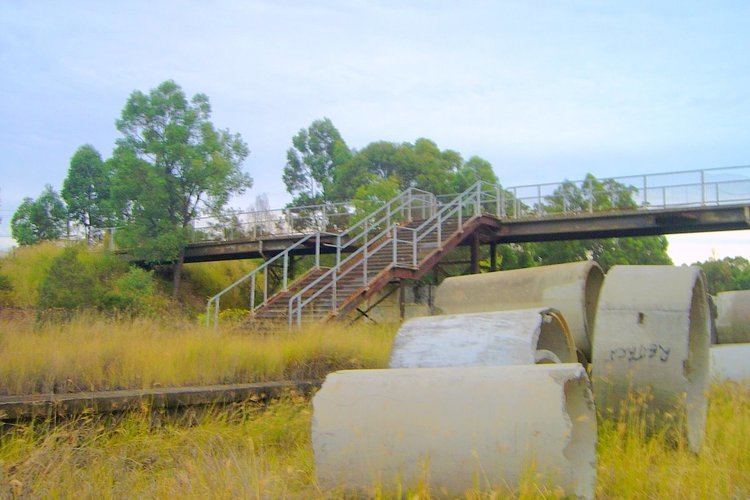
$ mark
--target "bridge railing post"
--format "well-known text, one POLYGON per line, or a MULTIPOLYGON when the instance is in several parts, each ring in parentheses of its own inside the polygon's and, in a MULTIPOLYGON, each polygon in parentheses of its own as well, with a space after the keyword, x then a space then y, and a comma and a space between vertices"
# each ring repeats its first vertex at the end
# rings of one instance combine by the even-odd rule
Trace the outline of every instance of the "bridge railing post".
POLYGON ((332 313, 337 313, 337 288, 338 278, 337 276, 338 272, 338 268, 334 268, 334 271, 332 277, 332 301, 331 303, 332 313))
POLYGON ((417 237, 417 232, 416 230, 412 230, 412 264, 415 269, 417 266, 417 255, 418 253, 417 248, 418 244, 417 237))
POLYGON ((289 256, 289 255, 288 251, 284 253, 283 264, 283 279, 282 290, 287 292, 288 278, 289 256))
POLYGON ((438 249, 442 249, 442 212, 438 212, 437 229, 437 241, 438 249))
POLYGON ((701 189, 701 206, 705 206, 705 174, 703 170, 700 171, 701 189))
POLYGON ((643 198, 642 204, 644 207, 648 206, 648 186, 647 175, 643 175, 642 190, 643 188, 642 200, 643 198))
POLYGON ((537 213, 541 215, 543 210, 542 209, 541 185, 537 185, 537 213))
POLYGON ((255 308, 255 275, 254 273, 251 277, 250 290, 250 311, 253 312, 255 308))
POLYGON ((398 236, 398 231, 397 233, 398 226, 394 226, 392 230, 392 261, 394 265, 397 265, 398 252, 397 248, 398 240, 397 242, 398 236))
POLYGON ((337 236, 336 241, 336 266, 338 266, 340 262, 341 256, 341 237, 340 232, 337 236))
POLYGON ((316 233, 315 242, 315 267, 318 268, 320 267, 320 233, 316 233))
POLYGON ((475 197, 476 195, 475 208, 475 215, 477 216, 481 215, 481 201, 482 189, 481 182, 478 182, 476 186, 476 190, 475 197))
POLYGON ((516 219, 518 218, 519 206, 519 202, 517 194, 517 188, 513 187, 513 218, 516 219))

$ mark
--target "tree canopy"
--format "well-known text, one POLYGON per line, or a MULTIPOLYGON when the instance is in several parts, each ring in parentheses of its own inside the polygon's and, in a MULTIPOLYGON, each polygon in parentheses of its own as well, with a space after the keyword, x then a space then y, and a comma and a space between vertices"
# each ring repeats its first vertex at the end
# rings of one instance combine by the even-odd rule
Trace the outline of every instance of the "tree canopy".
POLYGON ((91 228, 103 227, 110 224, 113 216, 110 195, 110 182, 109 173, 98 151, 91 145, 80 146, 71 159, 67 177, 64 181, 61 194, 67 205, 69 217, 74 221, 80 224, 86 229, 87 235, 90 235, 91 228))
POLYGON ((709 293, 714 294, 725 291, 750 289, 750 261, 743 257, 728 257, 720 260, 712 259, 702 262, 696 262, 692 265, 701 267, 706 275, 709 293))
POLYGON ((332 200, 333 179, 335 169, 350 159, 351 153, 339 132, 328 117, 314 121, 308 128, 301 129, 292 139, 292 146, 287 152, 287 162, 283 171, 283 180, 289 193, 295 196, 293 205, 321 204, 332 200))
POLYGON ((46 185, 42 193, 37 199, 25 198, 14 214, 11 220, 11 230, 13 238, 21 245, 30 245, 41 241, 58 239, 65 234, 67 227, 67 210, 59 195, 50 185, 46 185))
POLYGON ((169 79, 147 94, 136 90, 131 94, 116 125, 121 134, 110 162, 112 170, 112 195, 125 226, 118 232, 121 241, 136 257, 148 263, 171 262, 175 263, 173 293, 177 293, 185 246, 189 241, 192 221, 202 212, 216 212, 224 207, 231 195, 241 193, 252 184, 251 178, 239 168, 250 151, 240 135, 217 129, 211 121, 211 108, 206 94, 197 94, 189 100, 179 85, 169 79))

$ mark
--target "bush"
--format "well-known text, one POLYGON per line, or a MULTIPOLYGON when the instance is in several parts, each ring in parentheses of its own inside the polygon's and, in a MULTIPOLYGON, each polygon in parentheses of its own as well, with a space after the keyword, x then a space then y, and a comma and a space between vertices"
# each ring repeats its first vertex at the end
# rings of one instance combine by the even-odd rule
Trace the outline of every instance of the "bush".
POLYGON ((154 313, 166 304, 166 300, 158 293, 155 279, 151 272, 129 266, 125 261, 110 253, 102 251, 91 251, 82 246, 68 247, 54 260, 40 286, 38 304, 39 310, 68 312, 89 309, 130 314, 141 314, 154 313))
POLYGON ((8 279, 10 288, 0 293, 3 297, 4 306, 20 308, 31 308, 38 304, 38 293, 40 286, 52 264, 53 260, 64 251, 64 247, 54 242, 45 242, 36 245, 17 248, 0 259, 0 273, 8 279))

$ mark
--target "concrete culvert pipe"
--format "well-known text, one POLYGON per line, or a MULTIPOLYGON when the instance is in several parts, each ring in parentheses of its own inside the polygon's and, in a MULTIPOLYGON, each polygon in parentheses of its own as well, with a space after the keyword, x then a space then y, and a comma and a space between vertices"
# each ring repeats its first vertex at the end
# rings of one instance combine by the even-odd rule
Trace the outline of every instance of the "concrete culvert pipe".
POLYGON ((707 407, 706 392, 709 374, 709 345, 710 319, 704 278, 700 269, 692 267, 656 266, 614 266, 607 274, 599 299, 593 343, 593 383, 598 408, 605 416, 610 413, 617 415, 629 401, 632 393, 648 392, 649 396, 647 411, 656 417, 656 422, 664 422, 660 417, 678 422, 692 450, 697 451, 703 440, 707 407))
POLYGON ((750 290, 745 290, 741 291, 736 291, 722 292, 717 294, 717 307, 718 311, 717 326, 717 338, 719 344, 732 343, 750 343, 750 290))
POLYGON ((440 496, 459 496, 468 489, 516 488, 521 478, 531 467, 551 484, 561 486, 567 494, 588 498, 593 497, 596 468, 596 418, 587 376, 582 366, 577 364, 563 364, 340 371, 329 375, 313 401, 312 437, 317 479, 323 488, 343 487, 372 495, 374 486, 389 491, 410 488, 425 482, 440 496))
POLYGON ((437 289, 434 304, 436 313, 449 314, 550 307, 557 309, 564 315, 577 349, 589 359, 591 351, 589 338, 593 329, 597 300, 604 276, 600 267, 593 261, 580 262, 446 278, 437 289))
POLYGON ((405 368, 527 364, 542 363, 569 363, 577 360, 572 338, 565 321, 558 311, 548 308, 424 317, 408 320, 403 324, 396 335, 390 361, 390 368, 405 368))
POLYGON ((710 350, 711 358, 711 376, 714 381, 732 381, 750 384, 750 343, 744 344, 732 344, 712 346, 710 350))

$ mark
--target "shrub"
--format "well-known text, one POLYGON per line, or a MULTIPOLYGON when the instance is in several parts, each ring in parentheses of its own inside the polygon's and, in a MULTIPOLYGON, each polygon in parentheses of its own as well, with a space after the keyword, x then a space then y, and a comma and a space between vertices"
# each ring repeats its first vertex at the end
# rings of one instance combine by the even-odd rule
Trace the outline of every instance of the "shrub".
POLYGON ((9 307, 26 308, 34 307, 38 302, 38 293, 40 286, 52 264, 53 260, 64 251, 64 247, 54 242, 46 242, 35 245, 21 247, 13 250, 0 260, 0 273, 9 279, 10 288, 1 293, 4 297, 4 305, 9 307))
POLYGON ((102 311, 138 314, 154 313, 166 304, 166 300, 158 293, 155 279, 151 272, 129 266, 125 261, 110 253, 101 250, 92 251, 80 246, 68 247, 54 260, 40 286, 38 306, 41 311, 57 310, 62 312, 89 309, 96 309, 102 311))

